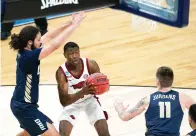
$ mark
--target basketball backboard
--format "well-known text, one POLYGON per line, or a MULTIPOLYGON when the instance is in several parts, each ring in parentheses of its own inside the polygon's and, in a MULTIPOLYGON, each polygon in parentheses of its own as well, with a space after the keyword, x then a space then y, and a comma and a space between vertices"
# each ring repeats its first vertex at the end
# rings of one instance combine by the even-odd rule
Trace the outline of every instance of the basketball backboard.
POLYGON ((189 12, 190 0, 120 0, 118 5, 112 8, 123 10, 149 19, 162 23, 172 26, 177 27, 183 27, 188 25, 189 19, 189 12))

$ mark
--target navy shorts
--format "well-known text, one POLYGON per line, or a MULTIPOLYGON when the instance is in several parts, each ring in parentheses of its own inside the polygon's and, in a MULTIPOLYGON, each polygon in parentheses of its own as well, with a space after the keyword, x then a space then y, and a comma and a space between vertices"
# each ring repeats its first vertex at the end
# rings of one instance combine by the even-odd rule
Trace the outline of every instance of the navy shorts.
POLYGON ((51 119, 50 119, 40 111, 37 109, 37 105, 31 104, 26 104, 16 101, 12 99, 10 104, 12 112, 19 122, 21 127, 22 128, 26 130, 31 136, 35 136, 43 134, 44 132, 48 130, 47 124, 46 124, 47 122, 52 124, 53 123, 51 119))
POLYGON ((165 134, 167 133, 163 134, 165 133, 161 134, 153 134, 149 132, 147 132, 146 131, 145 136, 181 136, 178 134, 165 134))

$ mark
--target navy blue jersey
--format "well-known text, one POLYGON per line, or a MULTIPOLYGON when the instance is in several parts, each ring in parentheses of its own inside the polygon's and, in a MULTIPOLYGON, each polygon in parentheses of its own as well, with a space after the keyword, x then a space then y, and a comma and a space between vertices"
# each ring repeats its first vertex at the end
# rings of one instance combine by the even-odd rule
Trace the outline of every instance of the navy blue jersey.
POLYGON ((39 90, 39 86, 38 88, 39 82, 40 66, 40 62, 38 59, 42 48, 38 48, 40 49, 35 49, 31 51, 27 50, 26 50, 19 52, 18 52, 16 60, 17 61, 16 78, 16 85, 13 97, 14 100, 22 103, 26 103, 37 104, 39 95, 38 96, 39 90))
POLYGON ((196 136, 196 129, 191 132, 186 135, 188 136, 196 136))
POLYGON ((145 114, 146 124, 147 130, 146 135, 168 136, 179 136, 180 134, 179 132, 181 124, 182 119, 184 114, 181 107, 179 99, 179 93, 173 90, 171 90, 167 92, 160 92, 158 91, 152 94, 151 93, 149 106, 145 114))

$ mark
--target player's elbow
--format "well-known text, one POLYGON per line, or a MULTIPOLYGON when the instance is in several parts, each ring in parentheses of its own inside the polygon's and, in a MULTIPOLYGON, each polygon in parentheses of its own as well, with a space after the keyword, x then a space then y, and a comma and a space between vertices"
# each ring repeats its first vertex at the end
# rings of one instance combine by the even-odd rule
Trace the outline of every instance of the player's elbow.
POLYGON ((67 97, 62 100, 60 100, 61 105, 64 107, 68 106, 68 105, 72 104, 72 102, 70 98, 68 97, 67 97))
POLYGON ((60 97, 60 102, 63 107, 65 107, 69 105, 68 102, 68 98, 66 97, 60 97))
POLYGON ((68 106, 69 104, 70 106, 70 102, 66 100, 60 100, 61 105, 64 107, 68 106))
POLYGON ((68 106, 70 104, 68 102, 64 101, 60 101, 61 105, 64 107, 68 106))

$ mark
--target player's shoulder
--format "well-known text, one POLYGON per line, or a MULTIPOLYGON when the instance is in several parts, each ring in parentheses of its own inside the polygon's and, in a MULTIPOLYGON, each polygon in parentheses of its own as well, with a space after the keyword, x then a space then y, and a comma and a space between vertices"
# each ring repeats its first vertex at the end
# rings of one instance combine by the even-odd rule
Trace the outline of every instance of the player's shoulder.
POLYGON ((20 53, 21 57, 24 59, 34 59, 32 60, 37 59, 38 60, 39 55, 42 49, 43 48, 37 48, 39 49, 30 50, 32 51, 28 50, 24 50, 21 52, 20 53))
POLYGON ((97 68, 98 65, 96 61, 96 60, 89 58, 83 58, 81 59, 86 60, 87 64, 89 67, 93 67, 96 66, 97 68))
POLYGON ((61 82, 59 81, 63 79, 64 81, 64 78, 67 82, 67 78, 66 75, 61 67, 60 65, 56 71, 56 74, 55 74, 57 82, 61 82))
POLYGON ((56 75, 59 75, 63 73, 63 69, 61 64, 57 69, 56 71, 56 75))
POLYGON ((86 57, 84 57, 80 59, 85 60, 91 63, 94 62, 96 62, 95 59, 90 58, 86 57))
POLYGON ((87 58, 88 64, 93 65, 98 65, 96 61, 97 60, 92 59, 88 59, 87 58))

